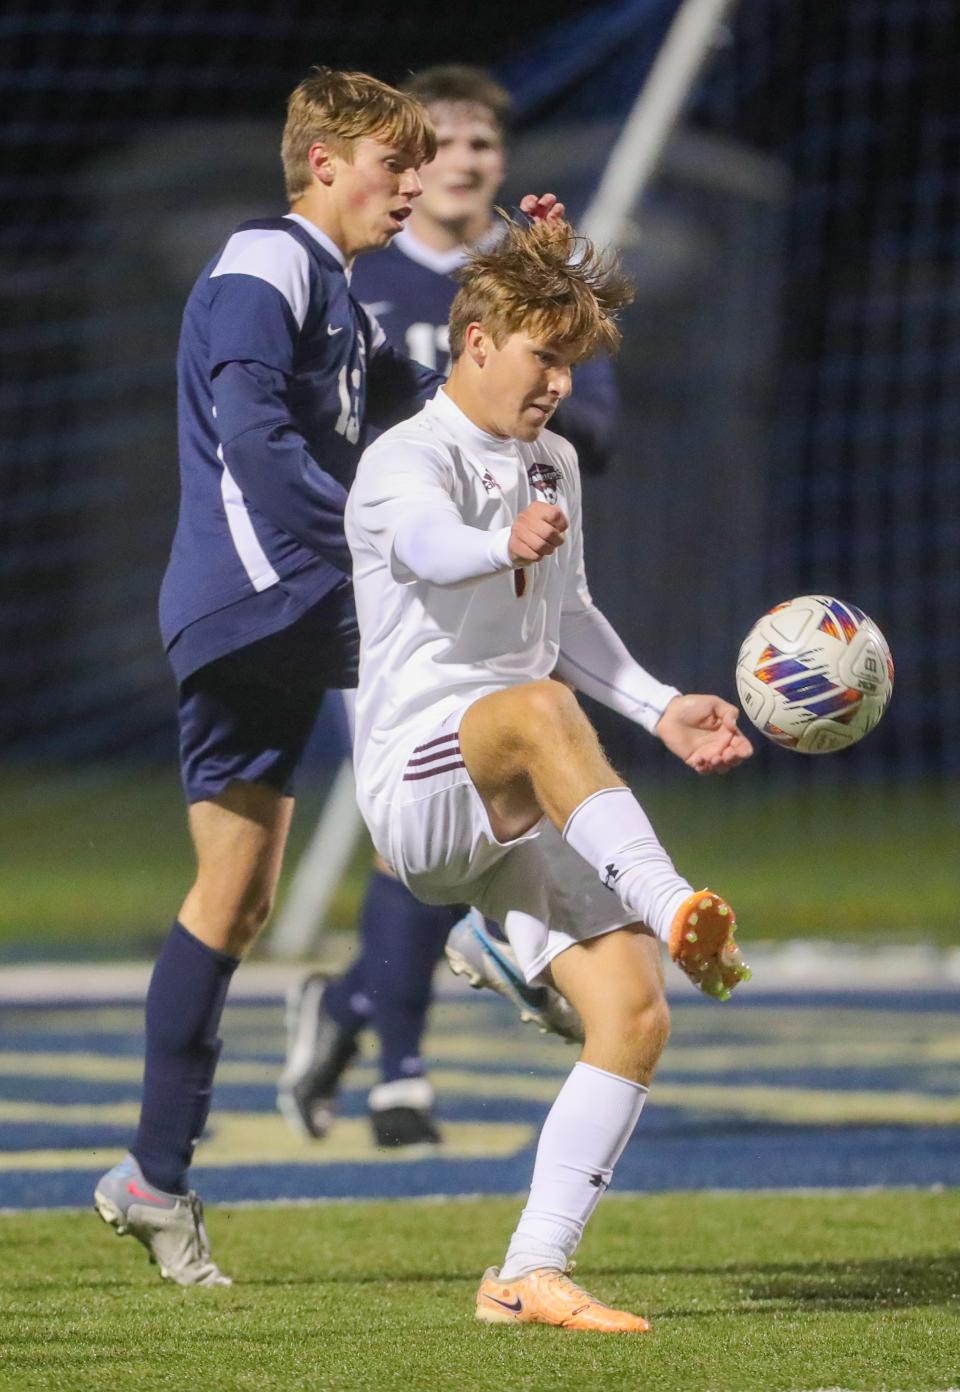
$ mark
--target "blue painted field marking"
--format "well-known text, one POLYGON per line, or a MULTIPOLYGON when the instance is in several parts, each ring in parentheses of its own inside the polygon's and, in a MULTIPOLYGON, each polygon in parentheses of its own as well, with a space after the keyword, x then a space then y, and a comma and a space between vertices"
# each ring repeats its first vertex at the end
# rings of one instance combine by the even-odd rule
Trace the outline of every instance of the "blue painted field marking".
MULTIPOLYGON (((960 1184, 960 991, 759 995, 721 1007, 694 997, 674 1001, 674 1031, 640 1128, 618 1167, 615 1189, 838 1187, 872 1184, 960 1184)), ((274 1081, 283 1055, 280 999, 231 1002, 224 1022, 225 1046, 209 1137, 198 1153, 197 1183, 210 1202, 523 1191, 528 1181, 536 1132, 576 1052, 522 1025, 496 997, 443 994, 426 1049, 449 1144, 427 1160, 377 1156, 367 1135, 364 1098, 376 1075, 368 1059, 351 1074, 342 1109, 344 1121, 327 1145, 291 1137, 274 1109, 274 1081)), ((140 1006, 96 1003, 6 1007, 0 1027, 0 1208, 86 1206, 95 1177, 116 1158, 132 1128, 139 1096, 142 1019, 140 1006)))

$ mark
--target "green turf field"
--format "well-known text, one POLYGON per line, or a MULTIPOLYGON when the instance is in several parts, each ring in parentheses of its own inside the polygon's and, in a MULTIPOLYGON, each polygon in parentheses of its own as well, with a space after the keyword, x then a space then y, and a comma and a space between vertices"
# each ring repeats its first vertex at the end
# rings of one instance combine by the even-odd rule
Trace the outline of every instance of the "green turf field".
POLYGON ((154 1389, 212 1389, 446 1392, 782 1392, 821 1388, 921 1392, 960 1385, 960 1191, 865 1194, 609 1197, 599 1209, 581 1249, 578 1277, 598 1295, 648 1314, 656 1324, 653 1336, 584 1335, 549 1329, 482 1327, 472 1317, 473 1293, 483 1265, 498 1258, 518 1209, 518 1200, 353 1204, 214 1212, 209 1224, 217 1258, 237 1279, 232 1290, 182 1291, 160 1282, 131 1238, 118 1241, 91 1213, 0 1217, 0 1388, 14 1392, 150 1392, 154 1389))
MULTIPOLYGON (((959 876, 956 863, 960 800, 948 788, 788 794, 767 791, 751 772, 720 782, 687 778, 681 769, 678 777, 645 790, 644 799, 679 868, 696 882, 713 884, 736 904, 743 941, 793 937, 854 938, 864 933, 914 941, 955 942, 959 876)), ((177 777, 130 767, 84 775, 0 776, 0 952, 124 954, 152 952, 181 900, 193 868, 177 777)), ((333 908, 333 927, 353 924, 368 854, 364 848, 333 908)), ((312 828, 321 800, 308 790, 297 809, 288 869, 312 828)))

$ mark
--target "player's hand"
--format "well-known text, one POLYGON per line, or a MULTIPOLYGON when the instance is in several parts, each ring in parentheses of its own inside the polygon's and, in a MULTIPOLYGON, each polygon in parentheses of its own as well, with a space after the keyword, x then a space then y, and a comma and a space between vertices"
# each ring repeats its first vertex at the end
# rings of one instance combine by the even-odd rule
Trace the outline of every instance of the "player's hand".
POLYGON ((541 195, 527 194, 521 199, 519 204, 520 210, 533 220, 558 221, 563 219, 565 215, 565 205, 557 200, 556 194, 546 193, 541 195))
POLYGON ((656 727, 655 733, 667 747, 698 774, 724 774, 738 766, 753 754, 752 746, 737 727, 738 711, 735 706, 714 695, 690 694, 674 697, 668 704, 656 727))
POLYGON ((509 554, 514 566, 524 566, 533 564, 555 552, 564 541, 564 534, 568 527, 568 519, 559 507, 536 500, 521 512, 512 525, 509 541, 509 554))

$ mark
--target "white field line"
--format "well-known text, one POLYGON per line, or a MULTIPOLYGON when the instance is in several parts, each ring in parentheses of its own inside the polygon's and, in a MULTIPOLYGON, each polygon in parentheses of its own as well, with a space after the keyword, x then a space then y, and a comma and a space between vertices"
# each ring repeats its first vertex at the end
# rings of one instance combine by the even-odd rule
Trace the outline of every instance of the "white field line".
MULTIPOLYGON (((752 981, 741 989, 741 999, 784 993, 791 994, 881 991, 960 991, 960 948, 945 949, 921 945, 876 948, 802 939, 785 945, 744 946, 754 973, 752 981)), ((138 1003, 144 999, 153 963, 149 961, 121 964, 35 964, 0 968, 0 1006, 70 1003, 138 1003)), ((282 1000, 287 989, 317 965, 255 962, 241 967, 231 985, 231 1001, 282 1000)), ((436 979, 441 999, 457 999, 470 989, 441 968, 436 979)), ((677 972, 667 969, 668 994, 678 1002, 691 998, 692 988, 677 972)))

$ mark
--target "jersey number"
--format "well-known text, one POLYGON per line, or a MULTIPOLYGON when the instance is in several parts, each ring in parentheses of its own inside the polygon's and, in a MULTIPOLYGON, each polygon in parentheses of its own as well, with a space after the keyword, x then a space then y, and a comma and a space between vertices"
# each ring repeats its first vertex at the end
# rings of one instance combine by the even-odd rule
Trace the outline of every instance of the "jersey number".
POLYGON ((361 371, 355 367, 350 375, 353 392, 348 384, 348 368, 345 364, 338 374, 338 390, 341 409, 334 428, 352 444, 357 442, 360 433, 359 418, 359 390, 361 379, 361 371))
POLYGON ((406 344, 408 352, 415 361, 429 368, 437 369, 438 357, 449 354, 449 328, 447 324, 437 325, 427 322, 418 322, 410 325, 406 332, 406 344))

